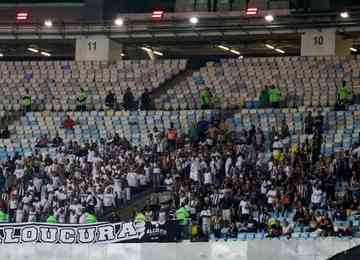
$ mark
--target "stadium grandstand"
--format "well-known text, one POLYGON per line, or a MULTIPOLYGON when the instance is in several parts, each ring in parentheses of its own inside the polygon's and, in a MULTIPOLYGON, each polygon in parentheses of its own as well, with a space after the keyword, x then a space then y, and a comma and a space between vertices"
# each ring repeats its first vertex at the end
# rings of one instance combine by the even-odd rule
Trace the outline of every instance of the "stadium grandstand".
POLYGON ((127 259, 258 260, 262 259, 351 260, 360 259, 360 7, 359 1, 311 0, 152 0, 144 1, 92 0, 1 0, 0 8, 0 259, 23 260, 127 259))

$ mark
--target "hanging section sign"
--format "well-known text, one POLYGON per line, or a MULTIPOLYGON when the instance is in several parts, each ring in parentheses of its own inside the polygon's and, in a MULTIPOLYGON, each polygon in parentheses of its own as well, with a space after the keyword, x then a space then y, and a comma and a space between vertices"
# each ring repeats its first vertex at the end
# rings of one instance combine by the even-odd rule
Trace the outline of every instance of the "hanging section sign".
POLYGON ((139 243, 144 242, 174 242, 176 234, 176 223, 166 223, 162 224, 157 222, 141 223, 127 222, 129 223, 102 223, 91 225, 68 225, 40 223, 6 224, 0 224, 0 244, 31 243, 64 244, 79 244, 102 243, 118 243, 135 242, 139 243))

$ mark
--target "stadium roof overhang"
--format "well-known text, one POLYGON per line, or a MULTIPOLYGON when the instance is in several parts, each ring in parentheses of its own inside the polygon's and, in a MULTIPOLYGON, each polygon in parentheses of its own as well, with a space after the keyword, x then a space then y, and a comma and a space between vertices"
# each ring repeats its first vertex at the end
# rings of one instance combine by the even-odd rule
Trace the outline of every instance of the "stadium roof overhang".
POLYGON ((126 15, 122 16, 125 22, 121 27, 115 26, 111 21, 97 24, 54 23, 53 27, 47 28, 39 24, 0 24, 0 40, 3 45, 9 46, 13 44, 22 45, 23 50, 30 44, 45 45, 44 49, 55 49, 60 57, 74 56, 75 38, 103 35, 124 44, 126 52, 139 57, 141 52, 138 47, 148 45, 163 51, 170 57, 175 56, 231 55, 216 48, 216 44, 226 44, 241 50, 243 55, 258 56, 274 55, 273 51, 264 48, 264 43, 271 43, 286 49, 288 55, 298 55, 300 51, 300 44, 301 34, 308 29, 318 29, 333 28, 346 37, 356 39, 360 39, 360 15, 353 14, 349 19, 342 19, 335 13, 300 15, 293 15, 288 11, 283 10, 271 13, 275 16, 274 22, 269 23, 264 20, 265 12, 253 17, 247 17, 238 12, 222 13, 175 13, 167 15, 160 21, 154 21, 145 14, 126 15), (192 25, 188 19, 193 16, 199 17, 200 22, 196 25, 192 25))

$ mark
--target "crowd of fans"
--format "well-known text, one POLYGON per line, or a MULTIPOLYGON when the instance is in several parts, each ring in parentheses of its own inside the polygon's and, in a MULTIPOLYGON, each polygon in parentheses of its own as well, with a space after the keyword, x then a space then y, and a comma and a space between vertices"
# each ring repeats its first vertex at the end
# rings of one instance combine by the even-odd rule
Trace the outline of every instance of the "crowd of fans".
MULTIPOLYGON (((341 151, 330 157, 321 156, 323 121, 321 113, 314 117, 309 113, 305 119, 305 133, 308 137, 303 144, 298 144, 288 147, 281 141, 290 135, 285 120, 279 129, 273 128, 267 133, 254 126, 247 130, 232 131, 220 116, 209 121, 203 119, 194 123, 188 133, 179 134, 173 124, 164 133, 155 128, 148 135, 148 143, 136 148, 117 134, 111 135, 105 140, 80 144, 76 142, 65 143, 58 135, 51 140, 45 135, 38 140, 34 154, 29 157, 15 156, 0 164, 0 222, 41 222, 81 224, 95 222, 98 217, 108 221, 122 221, 115 213, 136 194, 151 187, 154 191, 146 205, 134 215, 134 221, 175 221, 185 232, 187 224, 192 223, 194 237, 208 237, 211 233, 217 237, 236 238, 239 232, 263 232, 267 237, 291 236, 296 228, 322 236, 352 236, 353 228, 351 221, 344 225, 337 225, 338 221, 346 221, 349 216, 360 215, 360 142, 355 144, 351 151, 341 151), (57 147, 57 154, 54 159, 41 153, 41 147, 57 147)), ((264 89, 260 95, 261 107, 279 107, 282 97, 279 89, 274 86, 264 89)), ((213 95, 209 89, 205 88, 201 96, 202 109, 211 109, 213 95)), ((123 99, 123 105, 126 110, 136 109, 137 104, 129 88, 123 99)), ((349 97, 348 89, 345 81, 339 92, 339 103, 345 110, 349 97)), ((149 110, 151 102, 150 95, 146 89, 140 99, 140 109, 149 110)), ((114 108, 117 98, 110 92, 104 101, 109 108, 114 108)), ((73 131, 76 122, 68 116, 62 126, 68 131, 73 131)), ((85 110, 87 97, 83 89, 78 99, 80 110, 85 110)), ((24 96, 25 111, 31 111, 31 97, 24 96)), ((9 134, 3 129, 1 135, 9 134)))
MULTIPOLYGON (((288 147, 281 142, 288 135, 285 125, 266 134, 259 128, 254 127, 238 132, 232 131, 221 117, 209 121, 201 120, 193 125, 189 132, 180 135, 173 125, 163 133, 154 128, 148 137, 148 143, 142 147, 135 147, 117 134, 97 143, 93 142, 82 144, 76 142, 64 143, 58 135, 53 139, 38 143, 37 148, 50 145, 57 147, 56 159, 37 151, 30 157, 15 156, 0 164, 0 221, 18 222, 85 223, 91 222, 90 216, 110 221, 122 221, 114 213, 130 200, 133 195, 149 188, 155 189, 145 207, 134 216, 134 221, 161 221, 173 220, 185 227, 191 220, 195 236, 206 237, 211 233, 218 237, 236 237, 239 232, 264 232, 268 237, 290 236, 296 226, 323 236, 352 234, 352 225, 337 226, 335 220, 347 220, 348 216, 360 214, 360 161, 358 157, 360 144, 355 144, 352 151, 341 152, 331 157, 321 156, 320 151, 322 140, 322 117, 320 113, 313 119, 309 113, 305 128, 310 138, 304 144, 288 147), (337 189, 339 185, 344 189, 337 189)), ((73 127, 74 123, 68 116, 64 121, 64 126, 73 127)))
POLYGON ((239 232, 263 233, 267 237, 291 236, 295 229, 313 233, 317 236, 352 236, 353 228, 351 221, 344 223, 350 216, 360 215, 360 161, 358 155, 360 143, 355 144, 352 151, 342 151, 331 157, 321 156, 320 151, 322 140, 322 118, 321 113, 314 118, 309 118, 306 127, 312 138, 306 140, 304 144, 287 147, 282 143, 282 129, 272 129, 269 139, 259 128, 252 127, 248 132, 244 130, 238 133, 231 133, 224 122, 215 122, 204 127, 204 122, 200 122, 185 140, 179 140, 176 150, 166 156, 168 163, 162 173, 162 186, 166 191, 153 195, 143 210, 137 213, 135 221, 148 221, 157 220, 161 222, 172 219, 185 227, 191 219, 193 236, 201 238, 213 234, 217 237, 236 238, 239 232), (267 158, 268 146, 271 150, 271 158, 267 158))

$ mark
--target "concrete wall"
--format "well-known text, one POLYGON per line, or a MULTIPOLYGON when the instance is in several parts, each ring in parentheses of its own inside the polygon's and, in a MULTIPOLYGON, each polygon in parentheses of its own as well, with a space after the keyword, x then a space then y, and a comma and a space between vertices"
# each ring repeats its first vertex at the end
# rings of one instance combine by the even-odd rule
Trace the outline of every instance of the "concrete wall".
MULTIPOLYGON (((360 240, 342 240, 325 238, 316 240, 258 240, 250 241, 195 243, 184 242, 182 243, 150 243, 110 244, 66 245, 56 244, 52 245, 42 244, 17 244, 1 245, 0 255, 0 259, 13 260, 35 259, 40 260, 117 260, 121 259, 134 260, 244 260, 326 260, 335 255, 346 250, 356 247, 360 244, 360 240)), ((351 251, 348 251, 348 256, 351 256, 351 251)))

